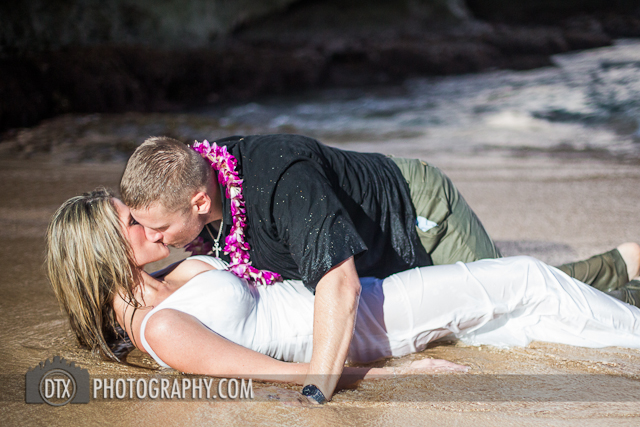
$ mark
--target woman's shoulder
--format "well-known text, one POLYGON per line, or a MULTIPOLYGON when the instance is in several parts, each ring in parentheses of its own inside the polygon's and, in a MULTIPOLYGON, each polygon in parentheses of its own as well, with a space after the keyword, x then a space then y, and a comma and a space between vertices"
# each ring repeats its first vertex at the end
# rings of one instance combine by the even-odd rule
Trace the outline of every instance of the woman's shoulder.
POLYGON ((197 256, 188 258, 182 262, 163 278, 168 282, 184 284, 201 273, 212 270, 226 270, 226 265, 221 260, 206 256, 197 256))
POLYGON ((211 270, 215 270, 215 268, 207 263, 199 260, 195 260, 187 259, 164 277, 165 281, 174 285, 181 287, 192 279, 200 274, 211 270))
POLYGON ((172 296, 171 301, 179 304, 185 300, 194 299, 193 304, 209 304, 211 299, 241 298, 248 297, 251 292, 245 281, 239 278, 227 270, 224 262, 212 257, 205 256, 189 257, 171 275, 164 278, 167 282, 179 287, 175 292, 179 297, 172 296))
POLYGON ((227 262, 222 260, 222 259, 207 255, 195 255, 197 256, 192 256, 186 259, 184 262, 191 261, 199 261, 207 264, 216 269, 221 270, 227 270, 229 266, 227 262))

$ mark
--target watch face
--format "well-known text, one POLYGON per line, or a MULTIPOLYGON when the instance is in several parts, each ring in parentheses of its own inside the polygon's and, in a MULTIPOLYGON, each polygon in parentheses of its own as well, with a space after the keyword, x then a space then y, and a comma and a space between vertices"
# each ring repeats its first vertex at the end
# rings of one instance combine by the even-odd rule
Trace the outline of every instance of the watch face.
POLYGON ((302 389, 302 394, 309 397, 314 399, 315 400, 319 403, 323 403, 327 400, 326 399, 322 392, 314 385, 311 384, 306 386, 302 389))
POLYGON ((317 387, 312 385, 306 385, 302 390, 302 394, 306 396, 311 396, 317 389, 317 387))

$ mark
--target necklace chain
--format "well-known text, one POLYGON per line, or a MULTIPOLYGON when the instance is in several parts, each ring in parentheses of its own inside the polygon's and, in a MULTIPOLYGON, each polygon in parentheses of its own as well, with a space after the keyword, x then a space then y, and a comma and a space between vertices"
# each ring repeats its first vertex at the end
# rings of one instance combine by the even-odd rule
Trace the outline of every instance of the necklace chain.
POLYGON ((213 240, 214 244, 212 249, 215 253, 215 257, 219 259, 219 254, 222 249, 222 248, 219 244, 219 242, 221 235, 224 223, 224 219, 222 219, 218 232, 217 237, 214 238, 213 234, 210 229, 211 225, 212 224, 206 224, 205 227, 208 233, 213 240))

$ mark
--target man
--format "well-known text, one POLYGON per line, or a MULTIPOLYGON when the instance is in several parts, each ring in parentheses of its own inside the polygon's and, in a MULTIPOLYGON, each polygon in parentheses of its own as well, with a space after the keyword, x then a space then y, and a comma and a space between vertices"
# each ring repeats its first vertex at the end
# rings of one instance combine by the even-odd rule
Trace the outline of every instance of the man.
MULTIPOLYGON (((377 154, 349 152, 325 146, 310 138, 297 135, 265 135, 218 139, 238 161, 237 170, 243 181, 243 197, 246 203, 247 225, 244 229, 253 267, 278 272, 286 278, 302 279, 307 287, 315 291, 313 352, 303 392, 317 400, 330 399, 343 368, 354 327, 360 289, 359 275, 382 277, 414 267, 500 257, 499 252, 474 214, 448 178, 436 168, 418 160, 396 159, 377 154)), ((121 184, 122 199, 131 209, 132 216, 145 227, 148 239, 179 247, 188 244, 201 232, 215 243, 223 242, 231 227, 230 203, 211 168, 198 153, 171 138, 151 138, 139 147, 128 162, 121 184), (220 230, 211 229, 211 224, 221 220, 220 230)), ((613 280, 622 281, 622 258, 614 254, 605 259, 597 271, 590 269, 591 276, 615 276, 613 280)))

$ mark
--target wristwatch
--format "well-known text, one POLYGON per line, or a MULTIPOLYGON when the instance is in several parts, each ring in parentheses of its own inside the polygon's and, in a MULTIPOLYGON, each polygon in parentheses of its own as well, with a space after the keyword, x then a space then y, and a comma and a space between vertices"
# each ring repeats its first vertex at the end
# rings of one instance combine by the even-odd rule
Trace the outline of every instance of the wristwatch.
POLYGON ((302 390, 302 394, 313 399, 320 404, 324 404, 327 400, 324 395, 317 386, 313 385, 314 384, 310 384, 305 386, 302 390))

